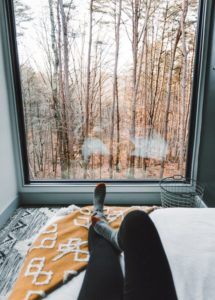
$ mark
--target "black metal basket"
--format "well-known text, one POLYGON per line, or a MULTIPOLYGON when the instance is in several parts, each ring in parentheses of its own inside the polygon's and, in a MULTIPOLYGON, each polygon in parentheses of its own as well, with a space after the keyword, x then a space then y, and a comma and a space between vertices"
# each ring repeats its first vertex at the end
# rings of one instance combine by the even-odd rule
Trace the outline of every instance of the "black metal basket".
POLYGON ((175 176, 165 178, 160 181, 161 195, 161 202, 163 207, 198 207, 204 193, 204 187, 195 180, 193 179, 188 179, 180 175, 173 175, 175 176))

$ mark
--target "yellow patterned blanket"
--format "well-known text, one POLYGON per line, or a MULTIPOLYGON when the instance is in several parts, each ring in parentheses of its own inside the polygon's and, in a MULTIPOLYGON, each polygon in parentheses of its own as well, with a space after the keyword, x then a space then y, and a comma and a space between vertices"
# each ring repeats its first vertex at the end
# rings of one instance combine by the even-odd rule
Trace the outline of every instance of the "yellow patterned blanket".
MULTIPOLYGON (((77 210, 62 218, 58 221, 50 225, 43 230, 29 249, 19 276, 9 297, 9 300, 27 300, 40 299, 60 285, 64 283, 69 279, 76 275, 86 267, 89 258, 88 247, 88 230, 91 220, 92 206, 88 206, 77 210)), ((134 207, 105 207, 105 213, 108 221, 113 228, 118 228, 126 213, 134 209, 134 207)))

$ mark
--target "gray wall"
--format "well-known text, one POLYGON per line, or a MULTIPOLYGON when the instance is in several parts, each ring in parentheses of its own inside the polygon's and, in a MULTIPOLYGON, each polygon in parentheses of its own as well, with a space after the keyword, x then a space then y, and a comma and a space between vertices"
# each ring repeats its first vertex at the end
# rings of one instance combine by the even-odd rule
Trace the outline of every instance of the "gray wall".
MULTIPOLYGON (((2 33, 0 29, 0 226, 4 225, 3 224, 11 214, 17 205, 17 198, 18 194, 16 176, 15 162, 13 149, 11 125, 9 111, 9 103, 8 98, 6 81, 5 74, 5 69, 3 56, 2 37, 2 33)), ((0 20, 0 28, 2 28, 2 24, 0 20)))
POLYGON ((199 154, 198 173, 198 180, 204 184, 206 188, 205 191, 205 201, 208 206, 215 207, 215 5, 213 2, 213 7, 212 12, 210 34, 209 43, 209 47, 207 61, 207 71, 205 87, 205 93, 203 109, 202 126, 200 148, 199 154))

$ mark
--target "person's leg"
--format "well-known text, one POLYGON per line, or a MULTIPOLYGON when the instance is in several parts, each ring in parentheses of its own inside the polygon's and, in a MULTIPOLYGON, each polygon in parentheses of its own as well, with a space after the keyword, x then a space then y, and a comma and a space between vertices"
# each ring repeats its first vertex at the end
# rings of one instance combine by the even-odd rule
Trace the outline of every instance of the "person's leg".
MULTIPOLYGON (((81 290, 79 295, 78 300, 121 300, 123 297, 123 276, 120 265, 119 258, 119 252, 105 239, 101 235, 97 234, 92 226, 91 226, 89 230, 88 245, 90 253, 90 257, 81 290)), ((106 192, 106 187, 104 183, 98 183, 94 191, 93 203, 94 205, 92 220, 105 220, 105 217, 103 213, 103 206, 105 198, 106 192)))
POLYGON ((126 216, 121 225, 118 235, 119 246, 124 250, 125 262, 125 273, 124 300, 137 300, 141 299, 148 300, 173 300, 177 299, 176 293, 172 276, 168 261, 158 233, 153 222, 147 214, 141 211, 133 211, 126 216))
POLYGON ((89 230, 89 243, 90 257, 81 290, 79 295, 78 300, 123 300, 123 277, 119 261, 119 252, 105 239, 99 235, 95 232, 92 225, 89 230))
POLYGON ((92 219, 92 224, 94 228, 94 229, 99 235, 103 237, 113 245, 117 250, 121 251, 118 244, 117 239, 117 235, 118 229, 117 231, 112 229, 107 222, 107 221, 103 212, 103 207, 105 199, 106 193, 106 186, 104 183, 100 183, 98 184, 97 184, 95 189, 94 192, 93 203, 94 205, 92 219))

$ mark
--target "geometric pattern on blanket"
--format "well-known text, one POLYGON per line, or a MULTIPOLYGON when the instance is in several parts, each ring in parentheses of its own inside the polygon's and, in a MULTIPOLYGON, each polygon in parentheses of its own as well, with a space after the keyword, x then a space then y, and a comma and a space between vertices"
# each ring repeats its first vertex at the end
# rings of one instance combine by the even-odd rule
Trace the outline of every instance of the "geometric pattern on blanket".
MULTIPOLYGON (((88 245, 88 230, 91 223, 92 206, 88 206, 79 209, 62 218, 58 221, 50 225, 43 230, 29 249, 17 280, 8 299, 11 300, 26 300, 41 299, 60 285, 64 284, 68 280, 75 276, 86 267, 89 258, 88 245)), ((134 207, 109 207, 105 206, 104 210, 107 220, 112 228, 118 228, 120 225, 125 215, 130 211, 134 209, 134 207)))

